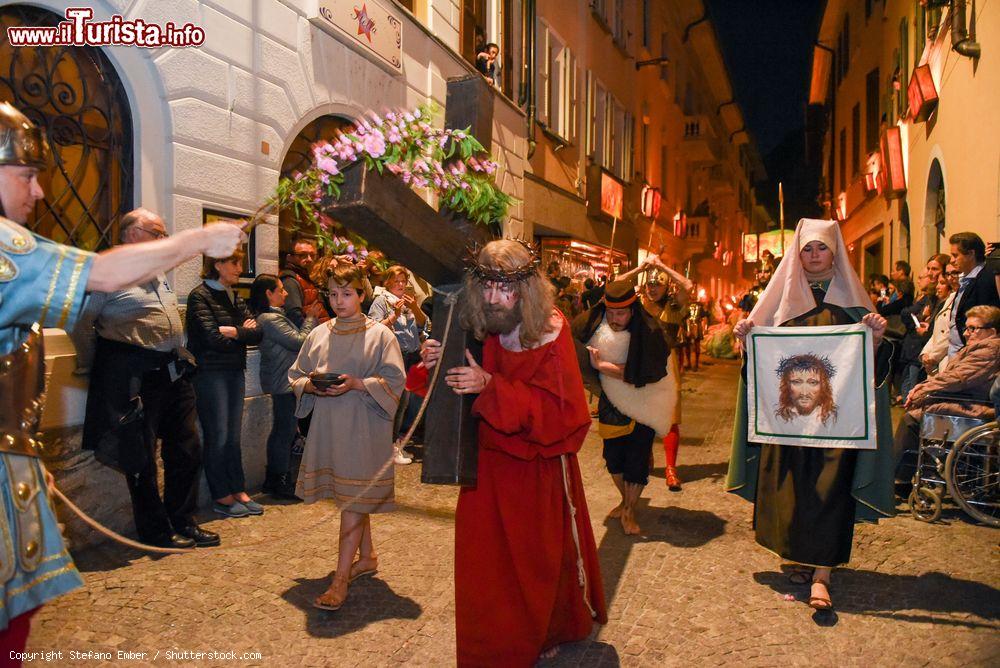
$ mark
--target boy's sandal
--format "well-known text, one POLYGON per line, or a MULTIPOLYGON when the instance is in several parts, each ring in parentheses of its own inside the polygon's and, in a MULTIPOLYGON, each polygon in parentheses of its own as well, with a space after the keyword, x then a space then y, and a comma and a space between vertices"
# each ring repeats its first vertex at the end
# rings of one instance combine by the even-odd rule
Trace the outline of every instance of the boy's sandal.
POLYGON ((314 600, 313 607, 323 610, 332 611, 340 610, 347 598, 347 587, 343 587, 343 595, 341 596, 335 578, 326 591, 314 600))
POLYGON ((360 566, 361 560, 359 559, 353 562, 351 568, 348 582, 352 582, 362 577, 374 575, 378 572, 377 559, 374 563, 374 566, 362 567, 360 566))

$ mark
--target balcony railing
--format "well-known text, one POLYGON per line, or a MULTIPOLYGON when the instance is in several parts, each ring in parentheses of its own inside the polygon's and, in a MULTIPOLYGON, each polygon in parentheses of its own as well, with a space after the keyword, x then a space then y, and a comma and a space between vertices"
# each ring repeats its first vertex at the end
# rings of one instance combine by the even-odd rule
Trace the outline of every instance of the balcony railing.
POLYGON ((706 116, 685 116, 684 126, 683 147, 689 159, 698 162, 709 162, 718 160, 721 153, 710 122, 706 116))

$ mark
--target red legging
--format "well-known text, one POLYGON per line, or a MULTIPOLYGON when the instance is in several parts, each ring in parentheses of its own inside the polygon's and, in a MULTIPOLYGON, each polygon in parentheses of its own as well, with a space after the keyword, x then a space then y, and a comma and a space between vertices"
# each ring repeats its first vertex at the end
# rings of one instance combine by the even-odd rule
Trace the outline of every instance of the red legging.
POLYGON ((677 459, 677 455, 679 447, 679 424, 673 424, 670 430, 663 440, 666 462, 666 467, 676 467, 677 459))
POLYGON ((19 668, 23 663, 19 660, 11 657, 13 652, 24 653, 30 629, 31 618, 39 608, 35 608, 10 620, 7 629, 0 632, 0 667, 5 668, 15 667, 19 668))

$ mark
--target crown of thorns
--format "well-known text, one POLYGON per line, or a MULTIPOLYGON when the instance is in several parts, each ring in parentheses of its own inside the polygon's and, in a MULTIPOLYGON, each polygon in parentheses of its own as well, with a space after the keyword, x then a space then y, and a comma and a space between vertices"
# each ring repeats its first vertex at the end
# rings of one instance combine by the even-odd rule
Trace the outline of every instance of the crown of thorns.
POLYGON ((525 280, 536 274, 542 262, 540 250, 538 246, 522 239, 510 239, 522 245, 528 252, 530 256, 528 261, 520 266, 509 270, 487 267, 479 262, 479 256, 483 247, 477 243, 469 248, 465 262, 469 273, 481 282, 494 282, 506 284, 518 282, 525 280))
POLYGON ((828 377, 831 378, 835 375, 836 369, 826 356, 819 356, 811 354, 803 354, 780 358, 776 371, 776 375, 780 377, 787 373, 794 371, 802 371, 815 370, 821 368, 825 371, 828 377))

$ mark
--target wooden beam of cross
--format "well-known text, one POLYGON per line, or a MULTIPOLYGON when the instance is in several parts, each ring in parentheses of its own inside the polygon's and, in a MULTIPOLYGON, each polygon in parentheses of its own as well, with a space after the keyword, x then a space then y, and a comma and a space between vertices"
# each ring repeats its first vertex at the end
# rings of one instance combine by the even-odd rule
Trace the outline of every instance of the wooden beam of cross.
MULTIPOLYGON (((459 293, 448 338, 442 341, 449 307, 447 296, 460 290, 467 249, 474 243, 486 244, 491 235, 487 229, 453 213, 436 211, 395 175, 368 171, 360 163, 345 170, 340 199, 324 202, 324 212, 434 286, 432 337, 444 343, 443 369, 465 365, 465 351, 468 347, 481 360, 481 347, 460 325, 458 315, 464 296, 459 293)), ((470 412, 473 397, 455 394, 444 383, 444 373, 440 373, 426 414, 422 482, 443 484, 475 484, 477 463, 476 426, 470 412)), ((470 129, 471 134, 487 149, 491 146, 494 94, 482 76, 474 75, 448 80, 445 125, 449 129, 470 129)))

